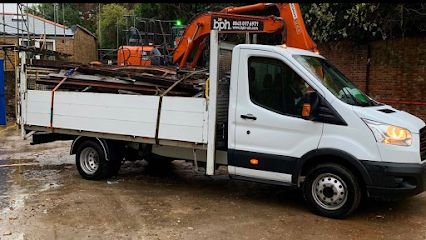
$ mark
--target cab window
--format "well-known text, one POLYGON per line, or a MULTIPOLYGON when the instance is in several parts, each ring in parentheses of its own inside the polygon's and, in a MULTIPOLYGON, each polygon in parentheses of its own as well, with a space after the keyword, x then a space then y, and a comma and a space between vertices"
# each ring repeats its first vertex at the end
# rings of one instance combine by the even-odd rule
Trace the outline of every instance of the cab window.
POLYGON ((261 57, 250 57, 248 62, 249 82, 249 92, 251 101, 255 104, 267 109, 281 114, 301 117, 303 102, 303 95, 308 91, 308 86, 304 80, 289 67, 281 61, 277 59, 261 57))

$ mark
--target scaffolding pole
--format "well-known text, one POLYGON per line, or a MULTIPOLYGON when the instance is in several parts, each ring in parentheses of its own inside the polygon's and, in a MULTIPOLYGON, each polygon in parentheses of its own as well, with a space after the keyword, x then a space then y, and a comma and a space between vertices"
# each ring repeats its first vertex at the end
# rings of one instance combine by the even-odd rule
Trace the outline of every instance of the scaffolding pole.
POLYGON ((2 4, 2 11, 3 15, 2 15, 3 31, 3 40, 5 45, 6 43, 6 35, 5 24, 4 26, 5 22, 5 13, 4 8, 5 6, 3 2, 2 4))
POLYGON ((98 35, 99 39, 99 48, 102 48, 102 40, 101 25, 101 3, 99 3, 98 6, 99 10, 98 17, 98 21, 99 37, 98 35))

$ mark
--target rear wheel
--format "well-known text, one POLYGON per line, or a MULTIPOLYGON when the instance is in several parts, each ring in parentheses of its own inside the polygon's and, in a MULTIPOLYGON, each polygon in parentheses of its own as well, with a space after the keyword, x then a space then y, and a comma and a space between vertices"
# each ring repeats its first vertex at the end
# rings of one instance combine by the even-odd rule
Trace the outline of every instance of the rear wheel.
POLYGON ((119 170, 121 165, 121 161, 119 151, 117 151, 112 148, 110 153, 108 157, 108 162, 106 159, 105 153, 102 147, 98 141, 86 140, 79 145, 76 151, 76 165, 78 170, 80 174, 84 179, 93 180, 98 180, 110 177, 117 174, 119 170))
POLYGON ((306 176, 306 180, 303 188, 304 196, 306 201, 314 212, 320 215, 332 218, 344 218, 350 214, 359 206, 362 194, 360 186, 354 174, 343 166, 336 164, 331 163, 327 164, 322 164, 317 166, 310 170, 306 176))

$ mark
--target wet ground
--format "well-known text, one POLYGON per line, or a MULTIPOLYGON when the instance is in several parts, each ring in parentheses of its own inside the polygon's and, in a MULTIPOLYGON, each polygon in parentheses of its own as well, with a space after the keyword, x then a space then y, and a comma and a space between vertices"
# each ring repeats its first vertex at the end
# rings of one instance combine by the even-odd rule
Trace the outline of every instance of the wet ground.
POLYGON ((74 156, 69 156, 70 142, 59 142, 33 146, 19 138, 19 132, 15 127, 0 128, 0 239, 405 239, 426 239, 426 193, 395 203, 378 203, 370 202, 346 220, 335 220, 316 216, 308 211, 299 192, 287 190, 277 186, 230 180, 226 175, 226 169, 221 170, 222 176, 207 177, 193 171, 191 164, 183 161, 174 161, 170 166, 163 168, 150 167, 144 160, 125 164, 116 178, 100 181, 89 181, 81 179, 74 165, 74 156))

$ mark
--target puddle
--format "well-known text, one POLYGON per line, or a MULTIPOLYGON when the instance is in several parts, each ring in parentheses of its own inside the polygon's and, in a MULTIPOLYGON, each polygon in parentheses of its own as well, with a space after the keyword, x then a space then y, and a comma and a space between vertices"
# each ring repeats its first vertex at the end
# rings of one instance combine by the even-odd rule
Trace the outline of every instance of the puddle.
POLYGON ((28 180, 45 180, 51 178, 51 176, 53 176, 60 173, 63 170, 49 169, 45 169, 41 168, 38 166, 34 168, 32 165, 33 168, 29 170, 25 170, 23 173, 23 174, 27 181, 28 180))
POLYGON ((107 180, 107 184, 111 185, 115 184, 119 184, 117 183, 124 181, 123 179, 118 179, 116 180, 107 180))
MULTIPOLYGON (((9 178, 8 175, 10 171, 10 169, 6 168, 0 168, 0 209, 2 209, 7 206, 7 200, 8 202, 7 195, 9 178)), ((6 160, 0 160, 0 164, 4 164, 2 163, 6 160)))
POLYGON ((43 185, 38 191, 41 192, 49 190, 58 188, 62 186, 63 185, 56 182, 51 182, 53 183, 48 183, 43 185))
MULTIPOLYGON (((28 194, 15 192, 17 193, 10 194, 13 195, 13 199, 10 199, 9 203, 7 207, 2 208, 1 213, 2 217, 5 218, 6 218, 8 215, 10 219, 12 217, 9 215, 14 214, 11 212, 22 209, 24 207, 25 203, 24 201, 28 194)), ((21 192, 23 191, 18 191, 21 192)))
MULTIPOLYGON (((25 201, 29 196, 41 194, 46 191, 59 188, 63 185, 59 180, 62 171, 69 166, 63 164, 62 165, 46 166, 37 165, 13 167, 0 167, 0 191, 0 219, 13 219, 20 214, 20 210, 25 207, 25 201)), ((11 164, 11 162, 17 163, 17 162, 1 160, 0 164, 11 164)), ((34 162, 28 159, 15 160, 22 163, 25 162, 34 162)))
POLYGON ((4 160, 0 160, 0 165, 10 165, 17 164, 30 163, 34 163, 34 159, 32 158, 28 159, 12 159, 4 160))

